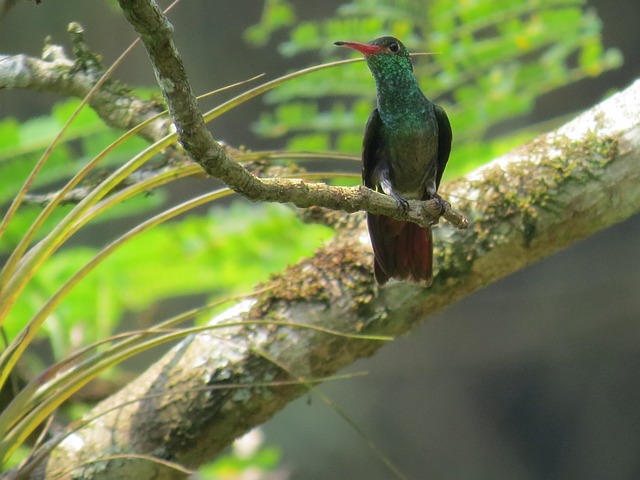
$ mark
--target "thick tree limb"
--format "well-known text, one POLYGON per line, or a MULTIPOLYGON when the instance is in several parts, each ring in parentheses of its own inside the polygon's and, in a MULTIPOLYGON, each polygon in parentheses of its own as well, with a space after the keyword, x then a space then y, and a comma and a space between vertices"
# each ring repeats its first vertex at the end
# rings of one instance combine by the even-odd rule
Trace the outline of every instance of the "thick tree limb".
POLYGON ((420 321, 470 293, 595 232, 623 220, 640 210, 640 81, 554 132, 543 136, 455 182, 444 185, 444 190, 470 213, 473 227, 460 231, 447 226, 437 229, 436 262, 438 269, 431 289, 398 282, 379 290, 373 286, 370 251, 361 221, 342 229, 316 256, 301 262, 270 282, 271 290, 241 303, 213 321, 217 325, 231 321, 244 323, 196 335, 180 343, 139 378, 95 408, 93 413, 113 410, 66 438, 51 454, 32 478, 43 478, 74 468, 90 478, 183 478, 183 473, 140 459, 97 462, 81 468, 80 464, 116 454, 149 454, 193 468, 219 452, 237 436, 264 421, 307 389, 304 385, 266 386, 224 389, 228 386, 325 376, 378 349, 382 342, 344 337, 303 327, 312 326, 352 333, 401 335, 420 321), (301 326, 252 324, 256 319, 297 323, 301 326), (202 387, 222 388, 208 391, 202 387))

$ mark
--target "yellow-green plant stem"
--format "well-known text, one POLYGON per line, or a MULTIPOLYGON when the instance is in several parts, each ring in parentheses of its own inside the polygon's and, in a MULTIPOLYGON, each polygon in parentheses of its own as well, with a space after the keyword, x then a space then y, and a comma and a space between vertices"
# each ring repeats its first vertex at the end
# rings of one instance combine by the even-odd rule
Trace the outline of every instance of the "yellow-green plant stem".
MULTIPOLYGON (((21 292, 40 266, 64 241, 88 221, 91 218, 85 215, 87 211, 125 177, 154 155, 157 149, 164 148, 176 139, 173 133, 146 149, 111 175, 97 187, 83 200, 39 243, 33 249, 19 264, 14 275, 0 294, 0 326, 21 292)), ((4 352, 0 359, 0 388, 4 383, 16 360, 16 351, 11 356, 14 360, 8 360, 4 352)), ((35 334, 40 325, 38 324, 36 330, 27 334, 31 337, 35 334)), ((17 347, 21 354, 25 347, 17 347)), ((35 325, 32 319, 29 325, 35 325)))
POLYGON ((203 115, 206 123, 228 111, 245 102, 293 79, 321 70, 364 60, 361 58, 350 59, 326 63, 307 68, 282 76, 246 91, 210 110, 203 115))
MULTIPOLYGON (((390 341, 392 337, 355 334, 337 331, 313 325, 265 320, 248 322, 226 322, 221 324, 193 327, 167 333, 156 338, 133 345, 121 351, 110 351, 83 362, 73 369, 52 380, 51 384, 45 384, 40 388, 56 392, 55 395, 40 395, 37 402, 28 402, 34 407, 25 415, 7 432, 0 431, 3 439, 0 443, 0 465, 4 463, 37 427, 44 420, 70 396, 106 369, 151 348, 176 340, 193 333, 197 333, 209 330, 245 326, 249 324, 283 326, 293 328, 308 329, 332 335, 369 341, 390 341)), ((1 423, 10 423, 4 418, 4 412, 0 417, 1 423)), ((153 329, 147 334, 154 334, 153 329)))
MULTIPOLYGON (((158 152, 172 144, 177 140, 176 133, 171 133, 150 146, 113 173, 76 206, 54 229, 45 239, 35 246, 33 251, 28 255, 23 255, 28 244, 21 242, 20 253, 14 252, 4 270, 0 275, 0 281, 4 280, 6 284, 0 291, 0 326, 4 321, 9 310, 24 287, 32 277, 36 269, 63 243, 58 236, 62 234, 67 238, 81 227, 84 223, 80 222, 74 223, 90 206, 98 201, 103 197, 118 183, 158 152)), ((238 105, 272 89, 290 80, 319 70, 358 61, 362 59, 352 59, 328 63, 301 70, 272 80, 241 94, 211 110, 205 116, 205 120, 209 121, 215 118, 238 105)), ((4 382, 0 372, 0 386, 4 382)), ((108 146, 104 154, 112 151, 108 146)))
MULTIPOLYGON (((69 279, 43 306, 34 316, 23 330, 20 336, 11 343, 9 348, 0 356, 0 385, 3 385, 13 367, 48 316, 66 296, 70 290, 94 268, 117 248, 133 237, 152 227, 191 209, 203 204, 233 193, 230 189, 225 188, 193 199, 166 211, 144 222, 117 239, 102 250, 69 279)), ((117 193, 96 205, 79 219, 79 223, 84 224, 112 206, 154 187, 170 181, 176 178, 193 174, 199 172, 199 166, 195 164, 184 166, 165 172, 145 181, 131 186, 117 193)), ((301 173, 295 176, 302 178, 322 178, 343 177, 347 174, 315 173, 301 173)), ((60 237, 60 242, 64 242, 74 231, 70 230, 60 237)), ((3 427, 0 422, 0 434, 3 427)))
MULTIPOLYGON (((125 133, 108 146, 86 165, 59 191, 55 197, 43 210, 29 228, 13 251, 0 272, 0 306, 2 305, 2 299, 4 288, 9 278, 15 277, 15 270, 17 265, 23 257, 27 249, 34 239, 37 232, 69 192, 79 184, 87 175, 93 169, 111 153, 131 137, 168 112, 166 110, 151 117, 125 133)), ((259 75, 246 80, 229 85, 205 94, 198 98, 207 97, 247 83, 263 76, 259 75)), ((0 307, 0 326, 5 317, 2 307, 0 307)), ((154 149, 154 153, 158 153, 161 149, 154 149)), ((67 128, 69 124, 66 124, 63 129, 67 128)), ((92 94, 93 89, 86 98, 92 94)), ((172 144, 176 140, 175 135, 172 144)), ((69 215, 74 214, 73 210, 69 215)), ((167 146, 163 144, 163 149, 167 146)), ((78 108, 82 107, 82 103, 78 108)))
MULTIPOLYGON (((238 384, 211 385, 204 387, 185 389, 174 389, 160 393, 150 394, 131 400, 122 403, 101 411, 89 417, 83 418, 72 423, 66 431, 52 442, 48 442, 31 455, 22 465, 16 474, 14 480, 18 480, 27 479, 31 471, 48 455, 50 451, 71 434, 99 418, 107 414, 131 404, 150 399, 173 395, 199 391, 209 391, 225 389, 252 388, 277 387, 295 385, 300 383, 296 380, 278 380, 280 381, 260 382, 255 382, 238 384)), ((309 384, 320 383, 325 383, 331 381, 349 379, 360 376, 366 375, 366 372, 352 372, 347 374, 334 375, 326 377, 315 378, 306 380, 309 384)))
MULTIPOLYGON (((93 95, 104 83, 121 62, 140 40, 136 39, 116 60, 101 77, 91 89, 71 115, 63 127, 45 151, 31 172, 18 192, 0 224, 0 238, 3 236, 4 232, 24 199, 27 192, 31 187, 36 177, 41 170, 55 148, 59 144, 68 128, 78 115, 82 109, 89 101, 93 95)), ((0 276, 0 289, 3 287, 2 276, 0 276)))
MULTIPOLYGON (((16 266, 24 256, 24 254, 33 240, 37 232, 44 223, 50 216, 54 210, 71 190, 79 184, 81 180, 103 160, 126 140, 139 131, 150 122, 151 119, 134 128, 123 135, 107 147, 86 165, 72 178, 67 183, 58 193, 54 199, 46 206, 29 228, 13 251, 9 258, 0 272, 0 296, 3 292, 3 288, 15 274, 16 266)), ((2 323, 3 313, 0 309, 0 324, 2 323)))
MULTIPOLYGON (((168 319, 150 329, 123 333, 94 343, 83 348, 64 360, 50 367, 39 376, 28 383, 12 400, 0 415, 0 432, 6 432, 11 428, 28 412, 41 402, 42 396, 50 396, 51 386, 42 389, 36 394, 39 388, 44 386, 48 379, 60 374, 72 365, 80 363, 80 359, 100 346, 108 343, 119 342, 101 355, 107 356, 115 353, 147 336, 161 333, 200 314, 229 302, 235 301, 258 294, 260 290, 247 294, 228 297, 188 311, 168 319)), ((56 384, 61 383, 62 377, 56 378, 56 384)))

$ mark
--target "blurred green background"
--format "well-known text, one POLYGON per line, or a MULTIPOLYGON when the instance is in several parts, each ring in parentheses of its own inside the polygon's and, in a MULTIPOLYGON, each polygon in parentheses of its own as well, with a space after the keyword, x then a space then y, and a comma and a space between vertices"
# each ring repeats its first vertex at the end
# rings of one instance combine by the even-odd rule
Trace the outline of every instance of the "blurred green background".
MULTIPOLYGON (((640 479, 640 245, 640 218, 636 216, 479 292, 434 317, 415 332, 388 345, 374 357, 350 367, 350 371, 368 371, 370 375, 323 386, 325 390, 409 478, 466 479, 640 479)), ((169 15, 195 91, 201 93, 265 72, 268 78, 321 61, 311 45, 294 53, 287 29, 276 29, 261 47, 247 42, 247 29, 259 23, 263 14, 261 1, 214 2, 185 0, 169 15)), ((282 447, 283 462, 295 479, 388 479, 391 474, 344 421, 319 401, 300 399, 264 426, 267 443, 282 447)), ((509 137, 516 127, 550 128, 640 77, 637 19, 640 9, 636 0, 586 2, 602 20, 603 45, 621 50, 624 66, 541 95, 530 112, 481 132, 482 138, 509 137)), ((66 25, 75 19, 85 27, 88 43, 110 63, 135 38, 128 23, 106 2, 45 0, 41 5, 22 1, 0 24, 0 52, 39 55, 45 35, 52 35, 54 42, 67 44, 66 25)), ((291 135, 265 137, 264 117, 275 108, 255 99, 210 124, 215 136, 233 145, 245 145, 252 149, 279 148, 292 141, 291 135)), ((0 90, 0 117, 24 120, 49 113, 58 97, 48 94, 0 90)), ((117 78, 134 86, 154 86, 154 80, 145 52, 139 47, 116 73, 117 78)), ((274 257, 273 268, 278 268, 278 248, 295 240, 285 236, 273 243, 240 244, 236 252, 224 252, 224 258, 274 257)), ((297 26, 330 18, 342 2, 297 2, 297 26)), ((177 184, 169 193, 172 202, 211 188, 211 182, 199 179, 177 184)), ((122 228, 120 222, 105 222, 78 236, 75 243, 89 244, 122 228)), ((174 312, 199 299, 185 298, 156 305, 153 314, 174 312)), ((221 289, 215 273, 196 280, 221 289)), ((181 246, 204 254, 213 234, 202 245, 181 246)), ((259 218, 252 218, 254 237, 261 235, 259 218)), ((344 119, 346 128, 359 128, 356 119, 344 119)), ((357 64, 356 75, 369 75, 363 64, 357 64)), ((430 78, 421 78, 426 93, 430 96, 430 78)), ((234 229, 233 220, 216 226, 226 230, 234 229)), ((313 250, 301 240, 300 255, 313 250)), ((279 210, 268 214, 274 223, 280 216, 279 210)), ((367 41, 371 38, 336 38, 332 39, 367 41)), ((428 69, 426 60, 415 62, 428 69)), ((252 39, 261 38, 254 28, 252 39)), ((332 49, 331 43, 317 49, 332 49)))

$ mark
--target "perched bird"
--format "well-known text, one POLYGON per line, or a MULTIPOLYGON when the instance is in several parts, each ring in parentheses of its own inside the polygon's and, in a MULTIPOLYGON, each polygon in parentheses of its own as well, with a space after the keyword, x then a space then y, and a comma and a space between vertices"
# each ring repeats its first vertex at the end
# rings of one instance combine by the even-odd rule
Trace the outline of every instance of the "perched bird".
MULTIPOLYGON (((408 199, 424 200, 438 198, 437 191, 450 153, 452 138, 451 126, 444 110, 430 101, 421 91, 413 73, 413 69, 407 48, 397 39, 388 35, 376 39, 367 44, 339 41, 335 45, 351 48, 362 53, 375 80, 377 93, 377 108, 373 110, 366 125, 363 144, 363 182, 365 186, 393 197, 404 210, 408 208, 408 199)), ((400 221, 381 215, 367 214, 369 232, 374 252, 374 272, 377 283, 382 286, 391 278, 430 286, 432 281, 432 228, 423 228, 414 223, 400 221)))

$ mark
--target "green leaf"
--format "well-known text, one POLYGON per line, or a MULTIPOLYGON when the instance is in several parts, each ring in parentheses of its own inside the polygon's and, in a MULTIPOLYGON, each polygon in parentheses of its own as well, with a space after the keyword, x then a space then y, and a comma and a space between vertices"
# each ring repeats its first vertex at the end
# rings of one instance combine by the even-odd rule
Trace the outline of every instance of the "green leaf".
POLYGON ((284 0, 267 0, 265 2, 262 17, 260 23, 248 28, 244 33, 245 40, 255 45, 263 46, 267 43, 274 32, 282 28, 293 24, 296 18, 293 6, 288 2, 284 0))
POLYGON ((12 118, 6 118, 0 122, 0 162, 2 162, 5 156, 5 152, 10 152, 20 144, 20 134, 18 121, 12 118))

